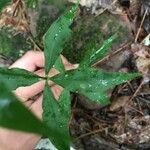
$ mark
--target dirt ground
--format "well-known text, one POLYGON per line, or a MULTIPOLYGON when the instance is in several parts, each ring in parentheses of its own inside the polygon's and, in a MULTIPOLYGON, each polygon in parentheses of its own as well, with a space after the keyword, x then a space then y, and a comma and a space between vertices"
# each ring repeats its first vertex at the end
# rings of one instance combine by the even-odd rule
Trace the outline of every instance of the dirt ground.
MULTIPOLYGON (((114 7, 96 7, 92 4, 92 13, 95 13, 96 15, 104 17, 108 12, 112 15, 118 17, 117 22, 118 23, 126 25, 127 29, 122 36, 123 41, 119 41, 119 43, 112 48, 112 50, 108 56, 96 64, 96 67, 100 67, 106 70, 111 71, 119 71, 130 72, 139 71, 143 73, 143 77, 133 81, 130 81, 124 84, 120 85, 109 91, 111 101, 112 101, 111 105, 107 106, 103 106, 95 104, 88 103, 85 97, 81 96, 75 95, 73 101, 73 107, 72 112, 73 118, 70 126, 71 130, 71 135, 74 137, 76 148, 80 150, 82 149, 89 150, 109 150, 113 149, 117 150, 138 149, 143 150, 150 149, 150 90, 150 81, 149 83, 150 75, 150 53, 149 44, 147 45, 144 41, 148 38, 148 41, 150 41, 149 37, 148 37, 150 32, 149 28, 150 18, 149 12, 150 8, 150 3, 143 1, 125 1, 121 1, 121 5, 119 8, 118 3, 114 4, 114 7)), ((103 33, 108 31, 111 27, 108 27, 107 21, 99 26, 103 28, 103 33)), ((105 1, 106 6, 111 1, 105 1)), ((112 24, 115 26, 115 23, 112 24)))

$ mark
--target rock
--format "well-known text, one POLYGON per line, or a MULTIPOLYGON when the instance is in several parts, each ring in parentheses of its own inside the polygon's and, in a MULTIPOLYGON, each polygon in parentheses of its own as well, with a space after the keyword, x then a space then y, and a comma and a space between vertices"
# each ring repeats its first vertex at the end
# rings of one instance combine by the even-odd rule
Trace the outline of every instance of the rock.
MULTIPOLYGON (((109 0, 80 0, 79 2, 81 6, 85 6, 86 8, 91 9, 91 13, 94 14, 98 15, 102 13, 106 10, 114 14, 119 14, 123 11, 122 10, 118 2, 119 1, 109 0)), ((77 3, 78 0, 67 0, 70 2, 77 3)))
POLYGON ((99 16, 94 17, 96 16, 87 13, 83 15, 81 10, 80 14, 75 20, 75 21, 72 26, 73 33, 71 38, 70 38, 68 42, 66 42, 63 52, 64 55, 68 58, 70 62, 75 63, 79 63, 86 54, 87 51, 89 51, 94 48, 96 49, 100 48, 103 42, 107 39, 113 34, 117 32, 118 32, 119 36, 112 46, 110 51, 114 51, 118 49, 123 45, 121 44, 127 43, 133 39, 132 35, 125 22, 117 15, 111 15, 110 13, 106 13, 99 16))
POLYGON ((80 104, 82 106, 86 109, 93 110, 100 109, 105 106, 106 106, 106 105, 95 102, 94 102, 90 100, 86 97, 82 95, 78 95, 78 101, 80 104))

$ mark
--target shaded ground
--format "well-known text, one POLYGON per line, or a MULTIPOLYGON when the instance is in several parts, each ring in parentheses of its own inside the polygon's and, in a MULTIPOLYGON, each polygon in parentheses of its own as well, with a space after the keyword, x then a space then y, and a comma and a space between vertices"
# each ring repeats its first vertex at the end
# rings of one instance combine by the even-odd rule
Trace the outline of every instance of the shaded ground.
MULTIPOLYGON (((88 102, 86 97, 73 94, 72 105, 72 119, 70 125, 70 132, 74 140, 74 145, 77 150, 128 150, 137 149, 142 150, 146 150, 150 149, 150 81, 149 83, 150 75, 150 51, 149 44, 150 46, 149 37, 145 38, 150 34, 150 2, 142 0, 132 0, 129 5, 129 1, 120 0, 121 4, 117 3, 111 7, 106 7, 112 3, 111 0, 107 0, 100 4, 95 1, 95 5, 80 6, 80 9, 72 27, 73 35, 71 39, 67 42, 63 52, 66 57, 73 63, 80 62, 86 51, 87 51, 94 47, 96 48, 100 46, 103 42, 106 39, 115 32, 119 32, 120 37, 112 47, 108 56, 96 64, 95 67, 102 68, 109 71, 118 71, 131 72, 138 71, 142 72, 143 77, 118 86, 108 92, 112 101, 111 105, 103 106, 99 104, 88 102)), ((9 28, 5 25, 1 31, 0 42, 1 40, 0 51, 1 55, 0 60, 0 65, 8 64, 15 60, 27 50, 33 48, 37 50, 42 49, 41 38, 51 23, 56 19, 60 12, 58 8, 54 6, 50 6, 46 3, 43 3, 40 7, 33 10, 28 10, 30 13, 30 25, 31 29, 29 32, 28 27, 24 28, 18 28, 14 25, 9 26, 9 28), (10 44, 6 43, 2 44, 5 38, 10 44), (49 22, 46 20, 52 20, 49 22)), ((1 20, 10 15, 3 13, 7 16, 2 16, 1 20)), ((23 27, 26 26, 25 19, 24 22, 23 27)))

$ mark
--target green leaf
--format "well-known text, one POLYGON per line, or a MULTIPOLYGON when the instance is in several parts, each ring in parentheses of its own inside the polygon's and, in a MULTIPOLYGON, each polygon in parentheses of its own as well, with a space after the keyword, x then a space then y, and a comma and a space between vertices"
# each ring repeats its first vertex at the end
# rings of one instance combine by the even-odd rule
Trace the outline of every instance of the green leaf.
POLYGON ((38 0, 26 0, 26 3, 29 8, 36 8, 38 4, 38 0))
POLYGON ((16 130, 21 131, 34 133, 43 135, 45 132, 45 126, 31 111, 27 108, 18 100, 17 99, 10 91, 10 90, 6 84, 3 83, 5 82, 0 81, 0 126, 7 128, 16 130))
POLYGON ((45 61, 45 71, 47 75, 49 71, 53 66, 56 60, 59 56, 63 49, 64 44, 66 40, 70 37, 71 31, 69 27, 71 24, 75 15, 77 9, 77 5, 73 7, 72 8, 71 10, 67 12, 56 20, 51 26, 48 30, 46 34, 45 34, 43 39, 44 43, 45 61))
POLYGON ((98 49, 93 49, 87 53, 82 61, 81 60, 80 66, 84 67, 89 66, 93 64, 98 60, 102 59, 107 53, 109 49, 112 45, 113 43, 117 38, 117 34, 112 35, 108 40, 107 38, 106 42, 105 40, 102 46, 98 49))
POLYGON ((14 68, 10 69, 2 67, 0 67, 0 79, 5 81, 9 86, 10 84, 10 89, 13 90, 14 90, 18 87, 24 86, 28 86, 33 84, 41 80, 42 78, 43 77, 39 77, 39 76, 28 71, 23 69, 14 68))
POLYGON ((0 0, 0 11, 10 2, 12 1, 10 0, 0 0))
POLYGON ((66 90, 65 89, 60 97, 59 101, 56 101, 47 83, 46 84, 44 91, 43 109, 43 120, 47 125, 52 132, 49 133, 49 137, 53 144, 60 150, 70 150, 70 144, 69 129, 68 124, 70 117, 70 96, 68 91, 66 90))
POLYGON ((114 86, 122 83, 135 78, 136 77, 137 77, 141 74, 137 73, 110 73, 102 70, 98 70, 93 68, 80 68, 76 70, 71 70, 66 72, 66 73, 59 74, 55 76, 50 79, 51 80, 65 88, 72 91, 73 92, 78 92, 86 96, 92 100, 95 101, 103 103, 107 103, 108 102, 108 98, 107 93, 106 95, 108 89, 114 87, 114 86))
POLYGON ((58 70, 60 72, 64 72, 65 70, 61 57, 58 57, 58 58, 55 63, 54 68, 58 70))

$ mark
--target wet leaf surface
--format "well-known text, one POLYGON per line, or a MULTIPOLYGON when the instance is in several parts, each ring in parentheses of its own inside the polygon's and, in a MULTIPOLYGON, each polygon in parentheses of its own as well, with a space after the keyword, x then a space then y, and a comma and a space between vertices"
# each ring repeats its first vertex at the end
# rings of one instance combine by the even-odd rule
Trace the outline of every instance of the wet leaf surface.
POLYGON ((108 89, 122 83, 128 81, 126 80, 131 80, 140 75, 141 74, 135 73, 136 74, 118 73, 109 73, 105 71, 89 68, 83 69, 85 68, 79 68, 79 69, 71 71, 68 71, 65 73, 57 75, 51 78, 51 80, 55 82, 65 88, 72 91, 73 92, 78 92, 86 96, 92 100, 95 101, 102 103, 108 103, 108 97, 106 93, 108 89))
POLYGON ((60 150, 69 150, 70 148, 70 139, 68 123, 70 118, 70 95, 68 91, 66 90, 63 91, 58 101, 56 100, 55 99, 47 83, 44 90, 43 111, 44 109, 43 116, 43 120, 47 125, 51 131, 49 134, 49 137, 53 144, 60 150))
POLYGON ((46 75, 50 69, 51 69, 55 62, 58 57, 62 51, 63 50, 63 46, 66 41, 67 40, 71 33, 70 26, 72 22, 74 17, 77 10, 77 6, 73 6, 72 9, 57 19, 51 26, 48 30, 44 37, 45 60, 45 67, 46 75))
POLYGON ((31 111, 27 108, 18 100, 17 99, 10 91, 9 87, 4 84, 4 82, 0 80, 0 93, 1 91, 0 98, 0 126, 7 128, 21 131, 34 133, 42 135, 44 134, 45 136, 45 132, 44 130, 45 126, 31 111))
POLYGON ((114 35, 110 37, 110 38, 105 41, 104 42, 102 46, 98 49, 97 50, 93 49, 88 52, 83 59, 80 64, 80 66, 87 67, 85 66, 89 66, 95 63, 96 62, 98 61, 96 60, 101 60, 108 52, 109 48, 111 47, 113 43, 117 38, 117 34, 114 34, 114 35))
POLYGON ((55 63, 54 68, 55 68, 60 72, 64 72, 65 70, 61 57, 58 57, 58 58, 55 63))
POLYGON ((19 87, 24 86, 28 86, 33 84, 41 80, 42 78, 37 75, 30 72, 26 70, 22 69, 14 68, 10 69, 2 67, 0 69, 0 79, 7 83, 9 86, 10 84, 10 89, 13 90, 14 90, 19 87))

